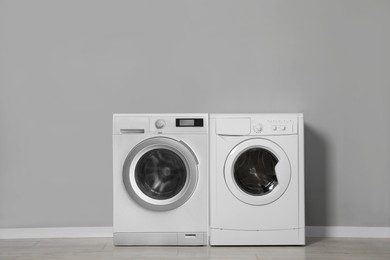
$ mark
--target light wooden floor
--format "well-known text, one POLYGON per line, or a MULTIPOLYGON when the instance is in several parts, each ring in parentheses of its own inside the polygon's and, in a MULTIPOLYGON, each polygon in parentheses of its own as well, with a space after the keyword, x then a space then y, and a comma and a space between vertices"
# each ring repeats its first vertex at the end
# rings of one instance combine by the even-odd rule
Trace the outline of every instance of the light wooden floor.
POLYGON ((61 260, 124 259, 228 259, 251 259, 255 260, 266 259, 353 259, 359 260, 368 259, 390 259, 390 239, 350 239, 308 238, 306 247, 296 246, 274 247, 114 247, 112 243, 112 238, 85 238, 79 239, 76 238, 72 239, 36 239, 14 240, 0 240, 0 260, 31 260, 46 259, 61 260))

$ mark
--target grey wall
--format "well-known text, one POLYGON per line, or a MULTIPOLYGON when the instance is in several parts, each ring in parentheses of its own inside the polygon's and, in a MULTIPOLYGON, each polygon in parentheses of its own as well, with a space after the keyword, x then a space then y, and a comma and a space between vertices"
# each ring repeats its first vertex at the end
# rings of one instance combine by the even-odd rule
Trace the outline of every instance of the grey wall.
POLYGON ((308 225, 363 226, 390 226, 390 115, 390 2, 346 0, 322 1, 229 1, 225 0, 87 1, 0 1, 0 228, 76 226, 108 226, 112 224, 111 113, 160 112, 304 112, 306 122, 306 209, 308 225))

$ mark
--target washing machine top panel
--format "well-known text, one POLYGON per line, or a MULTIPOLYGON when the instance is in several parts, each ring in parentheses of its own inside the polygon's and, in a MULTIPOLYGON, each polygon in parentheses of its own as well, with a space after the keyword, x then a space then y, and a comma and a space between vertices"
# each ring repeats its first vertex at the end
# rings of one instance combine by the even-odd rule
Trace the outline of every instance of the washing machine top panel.
POLYGON ((298 134, 298 117, 302 117, 302 114, 211 114, 210 118, 216 118, 216 125, 215 134, 222 135, 250 136, 251 135, 257 136, 276 135, 287 135, 298 134))
POLYGON ((113 119, 113 134, 134 134, 140 133, 163 134, 173 134, 187 133, 208 134, 208 114, 114 114, 113 119))

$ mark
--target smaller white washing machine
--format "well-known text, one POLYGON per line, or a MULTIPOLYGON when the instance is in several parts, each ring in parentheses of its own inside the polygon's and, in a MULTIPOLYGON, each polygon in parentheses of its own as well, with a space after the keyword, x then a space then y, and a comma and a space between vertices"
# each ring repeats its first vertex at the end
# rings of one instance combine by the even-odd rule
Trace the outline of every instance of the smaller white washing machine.
POLYGON ((114 114, 113 119, 113 218, 114 245, 207 245, 208 234, 208 114, 114 114))
POLYGON ((303 114, 210 114, 210 245, 305 245, 304 184, 304 157, 303 114))

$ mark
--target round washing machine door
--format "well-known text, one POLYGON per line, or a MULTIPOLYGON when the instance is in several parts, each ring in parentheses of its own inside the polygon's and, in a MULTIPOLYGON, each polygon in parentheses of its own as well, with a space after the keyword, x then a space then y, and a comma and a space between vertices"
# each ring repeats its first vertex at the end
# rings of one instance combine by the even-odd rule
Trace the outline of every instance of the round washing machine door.
POLYGON ((253 205, 265 205, 273 202, 280 198, 286 190, 290 182, 291 176, 291 169, 290 162, 286 154, 280 146, 273 142, 266 139, 257 138, 255 139, 249 139, 240 143, 233 148, 226 159, 224 170, 225 181, 232 194, 240 200, 245 203, 253 205))
POLYGON ((129 153, 125 161, 123 169, 123 182, 128 193, 137 203, 146 208, 157 211, 165 211, 174 209, 182 205, 188 200, 195 190, 198 179, 198 162, 192 150, 184 143, 170 138, 162 137, 155 137, 143 141, 133 148, 129 153))

